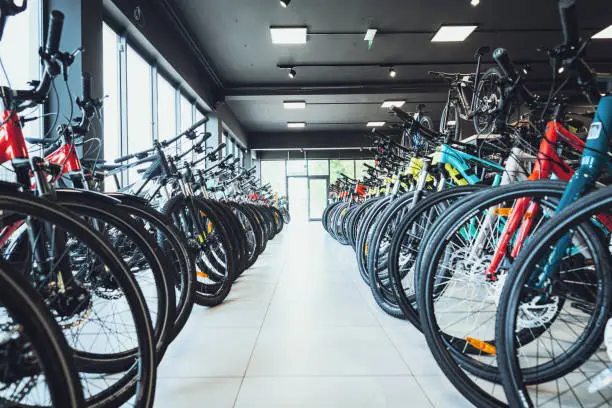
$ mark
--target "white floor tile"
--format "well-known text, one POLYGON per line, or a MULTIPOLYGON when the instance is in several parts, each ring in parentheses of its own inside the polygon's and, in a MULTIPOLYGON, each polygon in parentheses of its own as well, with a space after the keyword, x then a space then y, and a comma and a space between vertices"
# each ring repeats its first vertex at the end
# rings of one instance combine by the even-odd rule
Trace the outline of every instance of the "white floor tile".
POLYGON ((197 326, 193 318, 186 326, 175 342, 170 346, 158 369, 158 377, 163 378, 202 377, 222 377, 243 376, 245 372, 259 329, 255 328, 210 328, 197 326))
POLYGON ((187 378, 183 379, 160 379, 157 384, 155 403, 155 407, 164 408, 171 407, 176 408, 199 407, 232 408, 241 384, 242 378, 187 378))
POLYGON ((362 408, 403 408, 407 407, 424 408, 432 407, 413 378, 409 376, 398 376, 386 377, 297 377, 283 378, 275 377, 253 378, 246 378, 241 388, 236 404, 236 408, 309 408, 313 407, 322 408, 337 408, 341 407, 362 408))
POLYGON ((265 328, 260 335, 246 376, 289 376, 312 375, 393 375, 410 374, 409 370, 381 327, 308 327, 295 325, 280 329, 265 328))
POLYGON ((433 376, 416 376, 415 379, 424 391, 435 408, 470 408, 474 406, 459 393, 444 375, 435 375, 433 376))

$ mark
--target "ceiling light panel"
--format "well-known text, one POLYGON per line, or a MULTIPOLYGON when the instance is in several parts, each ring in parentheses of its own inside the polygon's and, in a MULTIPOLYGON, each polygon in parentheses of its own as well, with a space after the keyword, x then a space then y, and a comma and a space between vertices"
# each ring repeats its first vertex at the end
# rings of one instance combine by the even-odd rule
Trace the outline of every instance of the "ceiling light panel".
POLYGON ((288 110, 295 109, 305 109, 306 107, 306 102, 304 101, 283 101, 284 109, 290 109, 288 110))
POLYGON ((431 41, 434 42, 462 42, 479 26, 475 25, 467 25, 465 26, 441 26, 434 36, 431 41))
POLYGON ((381 104, 381 108, 387 108, 396 107, 401 108, 405 103, 405 101, 384 101, 382 105, 381 104))
POLYGON ((306 124, 307 123, 301 122, 288 122, 287 125, 288 128, 305 128, 306 124))
POLYGON ((307 27, 270 27, 271 38, 273 44, 305 44, 307 41, 307 27))
POLYGON ((606 28, 592 36, 593 39, 612 39, 612 25, 611 25, 606 28))
POLYGON ((386 122, 382 121, 372 121, 367 123, 367 127, 380 127, 384 126, 386 122))

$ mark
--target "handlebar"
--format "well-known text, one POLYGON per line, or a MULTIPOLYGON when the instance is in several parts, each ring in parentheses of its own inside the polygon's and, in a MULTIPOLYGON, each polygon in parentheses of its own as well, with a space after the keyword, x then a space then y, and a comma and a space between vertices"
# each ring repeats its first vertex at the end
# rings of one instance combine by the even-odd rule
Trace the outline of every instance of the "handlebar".
POLYGON ((45 48, 45 53, 49 54, 53 54, 59 51, 59 46, 63 28, 64 18, 64 14, 57 10, 53 10, 51 13, 49 24, 46 47, 45 48))
POLYGON ((91 94, 91 85, 92 81, 91 76, 89 73, 83 72, 82 75, 82 96, 84 101, 88 101, 92 99, 91 94))
POLYGON ((564 39, 564 45, 571 47, 576 46, 579 42, 578 23, 575 0, 559 0, 559 9, 564 39))
POLYGON ((512 62, 510 58, 506 49, 502 48, 497 48, 494 52, 492 56, 500 68, 512 83, 516 82, 518 76, 516 68, 512 62))

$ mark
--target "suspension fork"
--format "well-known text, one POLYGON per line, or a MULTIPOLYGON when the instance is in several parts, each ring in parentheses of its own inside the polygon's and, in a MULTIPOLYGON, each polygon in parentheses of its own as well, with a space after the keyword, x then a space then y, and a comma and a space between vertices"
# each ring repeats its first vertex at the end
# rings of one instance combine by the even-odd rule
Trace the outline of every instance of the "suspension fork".
MULTIPOLYGON (((512 210, 511 216, 504 228, 501 239, 497 247, 491 264, 485 273, 488 279, 495 280, 495 274, 503 258, 510 241, 524 213, 528 215, 530 210, 537 211, 537 208, 531 208, 526 211, 523 207, 527 203, 523 203, 516 206, 512 210), (520 212, 520 217, 514 217, 516 211, 520 212)), ((493 228, 500 214, 495 214, 495 211, 499 209, 501 205, 497 205, 487 210, 487 214, 480 227, 475 242, 469 254, 475 258, 479 258, 483 253, 488 236, 493 233, 493 228)), ((515 181, 522 172, 519 159, 524 158, 524 152, 518 147, 513 147, 505 165, 499 184, 506 185, 515 181)), ((530 226, 525 223, 521 226, 526 228, 525 233, 528 233, 530 226)), ((535 214, 534 211, 529 214, 535 214)))
MULTIPOLYGON (((44 282, 45 278, 57 281, 60 292, 64 291, 66 286, 70 284, 74 279, 71 266, 67 256, 68 252, 66 248, 67 235, 65 231, 60 231, 56 228, 48 223, 38 220, 34 220, 28 217, 26 222, 30 244, 33 249, 32 254, 36 259, 39 265, 40 279, 44 282), (50 250, 46 247, 49 246, 50 250)), ((35 178, 36 192, 38 196, 45 197, 55 201, 55 192, 53 186, 47 181, 46 162, 41 158, 32 156, 30 166, 22 166, 17 170, 17 180, 23 180, 28 179, 29 185, 29 170, 31 167, 35 178)))

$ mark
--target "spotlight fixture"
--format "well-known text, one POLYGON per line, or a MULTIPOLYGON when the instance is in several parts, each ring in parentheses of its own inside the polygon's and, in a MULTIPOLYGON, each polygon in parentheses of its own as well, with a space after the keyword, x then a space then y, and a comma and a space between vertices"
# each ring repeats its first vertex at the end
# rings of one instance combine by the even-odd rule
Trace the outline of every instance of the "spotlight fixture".
POLYGON ((304 122, 288 122, 287 125, 288 128, 304 128, 306 127, 306 123, 304 122))
POLYGON ((290 110, 295 109, 305 109, 306 107, 306 102, 304 101, 283 101, 284 109, 290 110))
POLYGON ((296 74, 297 74, 294 68, 290 68, 288 72, 289 79, 290 78, 292 79, 295 78, 296 74))
POLYGON ((280 4, 283 8, 287 8, 291 1, 292 0, 280 0, 280 4))
POLYGON ((463 26, 457 25, 455 26, 441 26, 434 36, 431 40, 431 42, 460 42, 464 41, 478 26, 476 25, 467 25, 463 26))
POLYGON ((471 0, 470 4, 475 7, 476 5, 477 7, 480 3, 480 0, 471 0))
POLYGON ((592 36, 593 39, 612 39, 612 25, 611 25, 592 36))
POLYGON ((372 122, 368 122, 366 126, 369 127, 380 127, 384 126, 386 122, 382 121, 370 121, 372 122))
POLYGON ((401 108, 405 103, 405 101, 401 101, 397 100, 399 101, 384 101, 381 106, 381 108, 387 108, 396 107, 401 108))
POLYGON ((397 73, 395 69, 393 68, 395 67, 391 67, 389 70, 389 75, 391 78, 395 78, 397 75, 397 73))

